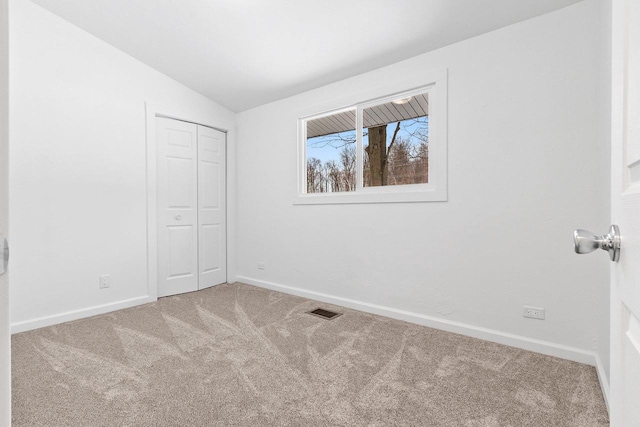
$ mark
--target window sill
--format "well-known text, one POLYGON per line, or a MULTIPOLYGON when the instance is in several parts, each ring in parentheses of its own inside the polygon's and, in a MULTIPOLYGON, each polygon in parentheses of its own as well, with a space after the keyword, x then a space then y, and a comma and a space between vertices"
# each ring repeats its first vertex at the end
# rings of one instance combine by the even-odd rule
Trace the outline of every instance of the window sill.
POLYGON ((323 193, 301 194, 294 198, 293 205, 315 205, 338 204, 366 204, 389 203, 411 203, 434 202, 443 202, 447 201, 447 192, 434 190, 412 191, 376 192, 370 191, 335 193, 323 193))

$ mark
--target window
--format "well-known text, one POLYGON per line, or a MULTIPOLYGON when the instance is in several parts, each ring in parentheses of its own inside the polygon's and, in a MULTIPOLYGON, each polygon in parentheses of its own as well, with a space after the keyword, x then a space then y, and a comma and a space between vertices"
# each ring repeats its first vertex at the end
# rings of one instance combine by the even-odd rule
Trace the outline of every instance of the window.
POLYGON ((363 155, 363 187, 376 187, 396 185, 423 184, 428 183, 428 156, 429 134, 428 92, 373 105, 363 109, 363 131, 362 135, 363 155))
POLYGON ((355 191, 356 187, 356 110, 352 109, 331 114, 306 121, 306 193, 321 193, 355 191))
POLYGON ((343 108, 299 119, 300 140, 299 147, 300 174, 295 204, 357 203, 442 201, 446 199, 446 77, 419 89, 389 95, 343 108))

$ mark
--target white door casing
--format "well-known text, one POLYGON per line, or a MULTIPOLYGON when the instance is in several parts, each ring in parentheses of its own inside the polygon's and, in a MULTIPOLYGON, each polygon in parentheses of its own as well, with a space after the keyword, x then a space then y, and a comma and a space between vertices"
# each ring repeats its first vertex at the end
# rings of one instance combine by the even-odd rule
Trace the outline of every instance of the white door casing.
POLYGON ((613 0, 612 43, 612 222, 619 225, 622 238, 620 262, 611 265, 611 345, 610 414, 612 427, 623 427, 640 426, 640 3, 636 0, 613 0))
POLYGON ((164 118, 156 118, 157 156, 157 212, 158 272, 158 297, 198 290, 198 271, 197 176, 197 126, 193 124, 164 118))
POLYGON ((226 137, 224 133, 211 128, 199 125, 197 128, 198 132, 198 189, 199 263, 199 289, 203 289, 226 281, 226 141, 226 137))

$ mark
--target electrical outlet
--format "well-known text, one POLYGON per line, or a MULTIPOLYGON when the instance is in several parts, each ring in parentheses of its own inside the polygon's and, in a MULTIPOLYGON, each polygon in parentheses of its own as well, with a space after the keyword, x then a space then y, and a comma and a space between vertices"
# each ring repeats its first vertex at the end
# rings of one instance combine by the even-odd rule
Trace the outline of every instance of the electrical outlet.
POLYGON ((524 311, 523 314, 524 317, 545 320, 545 309, 543 308, 527 306, 523 306, 524 311))
POLYGON ((264 262, 258 262, 257 264, 257 268, 261 270, 265 270, 266 268, 266 266, 264 262))
POLYGON ((99 277, 99 288, 102 289, 109 288, 111 284, 111 279, 109 275, 103 275, 99 277))

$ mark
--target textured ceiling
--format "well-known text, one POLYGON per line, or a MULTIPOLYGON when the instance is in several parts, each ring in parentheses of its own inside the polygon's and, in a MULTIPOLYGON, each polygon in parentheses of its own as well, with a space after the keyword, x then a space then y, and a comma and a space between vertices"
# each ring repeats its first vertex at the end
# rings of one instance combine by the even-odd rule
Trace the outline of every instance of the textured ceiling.
POLYGON ((32 0, 38 4, 167 75, 234 111, 241 111, 371 70, 579 2, 578 0, 226 0, 32 0))

